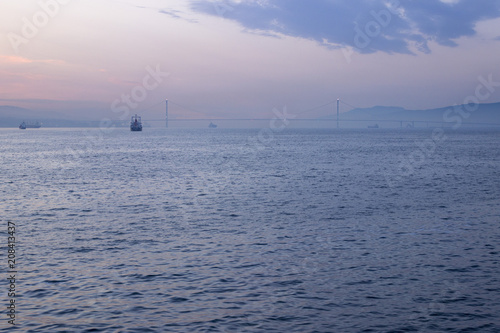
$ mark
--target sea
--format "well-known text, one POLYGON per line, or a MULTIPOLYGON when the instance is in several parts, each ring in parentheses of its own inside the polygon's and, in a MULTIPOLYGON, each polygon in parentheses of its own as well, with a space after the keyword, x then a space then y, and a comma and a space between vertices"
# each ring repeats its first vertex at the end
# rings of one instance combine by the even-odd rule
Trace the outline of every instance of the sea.
POLYGON ((249 129, 182 129, 144 128, 143 132, 130 132, 127 128, 89 129, 0 129, 0 203, 2 228, 0 274, 1 332, 460 332, 500 332, 500 130, 451 128, 391 129, 310 129, 268 127, 249 129), (15 313, 8 308, 14 299, 15 313), (16 263, 9 267, 8 255, 16 263), (11 295, 13 274, 15 295, 11 295))

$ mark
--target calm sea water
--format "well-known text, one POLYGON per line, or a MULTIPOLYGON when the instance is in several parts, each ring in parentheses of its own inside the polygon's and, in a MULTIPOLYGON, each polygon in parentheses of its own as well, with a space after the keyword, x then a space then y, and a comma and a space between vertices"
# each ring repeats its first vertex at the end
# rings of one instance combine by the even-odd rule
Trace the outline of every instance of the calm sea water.
MULTIPOLYGON (((9 220, 16 223, 18 264, 16 328, 24 332, 500 332, 500 132, 444 129, 444 133, 430 130, 286 130, 280 133, 260 130, 181 130, 149 129, 137 134, 124 129, 109 131, 75 129, 0 130, 0 186, 3 229, 9 220)), ((6 266, 7 234, 2 232, 2 272, 6 266)), ((7 281, 3 275, 2 295, 4 314, 7 303, 7 281)), ((11 330, 3 313, 2 331, 11 330)))

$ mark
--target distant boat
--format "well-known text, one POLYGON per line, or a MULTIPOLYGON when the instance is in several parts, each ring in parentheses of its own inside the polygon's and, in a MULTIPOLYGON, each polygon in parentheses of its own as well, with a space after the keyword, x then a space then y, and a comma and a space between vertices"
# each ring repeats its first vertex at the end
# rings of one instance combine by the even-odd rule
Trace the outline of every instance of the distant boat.
POLYGON ((142 131, 142 126, 141 117, 136 114, 137 115, 135 115, 131 117, 130 130, 133 131, 142 131))
POLYGON ((20 124, 19 129, 35 128, 39 128, 41 127, 41 123, 37 121, 35 122, 26 122, 24 121, 20 124))
POLYGON ((369 125, 368 128, 379 128, 379 125, 377 124, 373 125, 369 125))
POLYGON ((211 128, 217 128, 217 125, 212 122, 211 121, 208 127, 211 128))

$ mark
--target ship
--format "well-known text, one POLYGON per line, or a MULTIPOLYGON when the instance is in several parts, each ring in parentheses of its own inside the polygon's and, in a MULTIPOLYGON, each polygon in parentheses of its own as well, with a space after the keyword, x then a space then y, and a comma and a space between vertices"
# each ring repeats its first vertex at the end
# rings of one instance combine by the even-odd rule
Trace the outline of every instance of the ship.
POLYGON ((135 115, 131 117, 130 130, 133 131, 142 131, 142 126, 141 117, 136 114, 137 115, 135 115))
POLYGON ((211 121, 208 127, 211 128, 217 128, 217 125, 212 122, 211 121))
POLYGON ((24 121, 19 125, 19 129, 35 128, 39 128, 41 127, 41 123, 37 121, 35 122, 28 122, 24 121))

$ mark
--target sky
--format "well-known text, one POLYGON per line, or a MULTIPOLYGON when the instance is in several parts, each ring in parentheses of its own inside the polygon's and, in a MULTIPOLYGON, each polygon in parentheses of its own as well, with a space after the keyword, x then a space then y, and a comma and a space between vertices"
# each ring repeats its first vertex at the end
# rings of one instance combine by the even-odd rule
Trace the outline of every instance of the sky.
POLYGON ((164 100, 169 98, 171 118, 272 118, 275 108, 302 117, 321 117, 333 113, 335 104, 328 104, 340 97, 342 113, 354 107, 399 106, 409 109, 427 109, 459 104, 475 93, 481 77, 491 81, 489 97, 480 101, 487 103, 500 102, 500 20, 500 0, 215 0, 211 1, 189 0, 20 0, 0 2, 0 104, 56 112, 69 119, 125 119, 135 112, 148 119, 164 118, 164 100))

